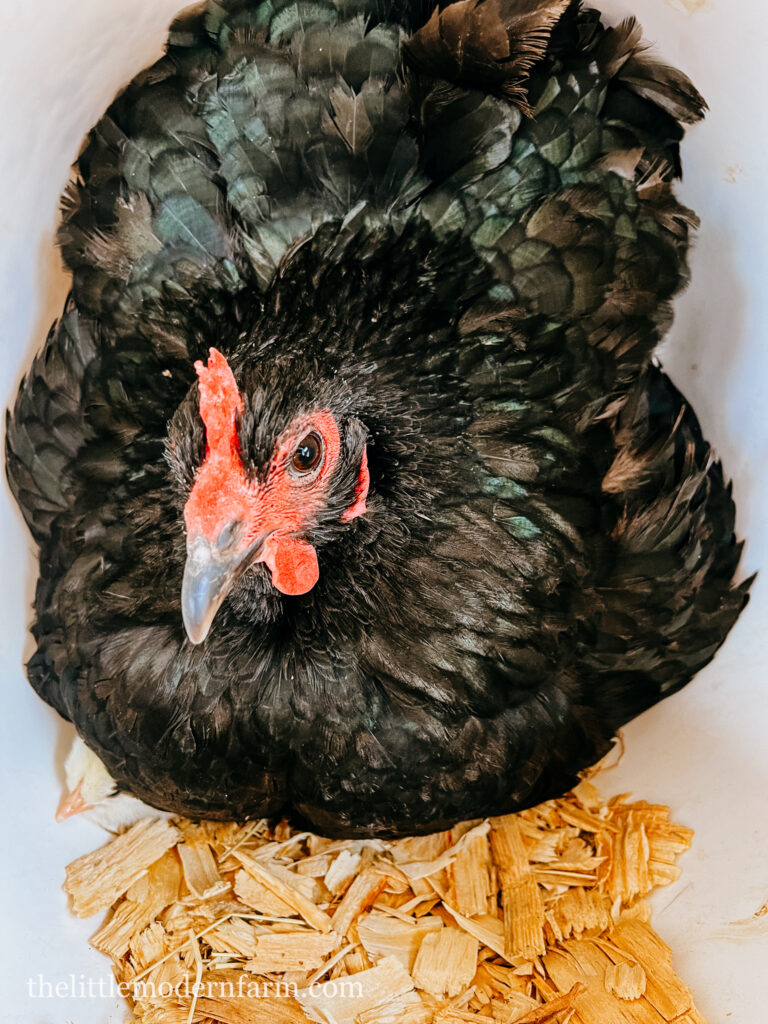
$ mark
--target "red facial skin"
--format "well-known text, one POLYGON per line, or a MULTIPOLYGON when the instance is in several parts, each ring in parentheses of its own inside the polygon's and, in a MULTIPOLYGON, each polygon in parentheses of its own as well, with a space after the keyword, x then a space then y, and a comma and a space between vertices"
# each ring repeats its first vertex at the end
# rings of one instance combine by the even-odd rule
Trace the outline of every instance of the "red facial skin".
MULTIPOLYGON (((320 410, 293 422, 276 440, 265 479, 257 481, 248 480, 241 460, 236 418, 244 406, 233 374, 224 356, 212 347, 206 367, 199 361, 194 364, 199 378, 199 408, 206 430, 206 452, 184 510, 188 540, 202 536, 214 546, 223 529, 235 521, 243 524, 230 552, 234 559, 243 554, 264 534, 269 534, 254 561, 263 561, 269 569, 273 585, 285 595, 299 595, 310 591, 320 577, 316 549, 299 535, 311 527, 325 500, 328 483, 339 461, 340 439, 338 426, 330 410, 320 410), (322 439, 323 455, 319 466, 310 473, 300 474, 291 469, 291 459, 298 445, 312 431, 322 439)), ((345 523, 365 513, 369 481, 367 458, 364 451, 353 503, 341 518, 345 523)))

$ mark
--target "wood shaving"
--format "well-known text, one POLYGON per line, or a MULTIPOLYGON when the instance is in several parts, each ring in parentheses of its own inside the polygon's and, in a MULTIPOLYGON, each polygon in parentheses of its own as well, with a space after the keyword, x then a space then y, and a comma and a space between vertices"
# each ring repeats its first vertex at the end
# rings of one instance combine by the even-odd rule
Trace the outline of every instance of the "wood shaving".
POLYGON ((424 937, 420 945, 413 969, 413 981, 417 988, 436 996, 458 996, 469 987, 475 974, 477 964, 478 942, 470 935, 456 927, 448 926, 424 937))
POLYGON ((443 922, 439 917, 427 916, 416 919, 403 920, 375 910, 360 919, 357 923, 357 930, 360 941, 369 957, 376 960, 385 956, 395 956, 407 970, 411 971, 423 939, 429 932, 438 931, 443 928, 443 922))
POLYGON ((605 980, 606 988, 620 999, 629 1000, 638 999, 645 994, 647 981, 645 973, 642 967, 639 963, 623 962, 611 965, 606 969, 605 980))
POLYGON ((70 864, 66 870, 65 888, 72 898, 73 911, 80 917, 86 917, 108 907, 145 873, 150 866, 169 849, 175 845, 180 837, 176 828, 163 820, 144 820, 138 822, 102 849, 79 858, 70 864))
POLYGON ((288 824, 144 821, 68 867, 65 885, 76 913, 84 917, 112 906, 91 944, 111 958, 115 976, 131 1007, 134 1024, 378 1024, 622 1024, 704 1024, 688 989, 673 970, 671 952, 649 925, 648 893, 678 878, 677 856, 691 845, 692 831, 669 822, 669 808, 619 796, 604 801, 591 781, 582 781, 571 794, 517 814, 464 823, 442 833, 393 841, 334 841, 292 829, 288 824))

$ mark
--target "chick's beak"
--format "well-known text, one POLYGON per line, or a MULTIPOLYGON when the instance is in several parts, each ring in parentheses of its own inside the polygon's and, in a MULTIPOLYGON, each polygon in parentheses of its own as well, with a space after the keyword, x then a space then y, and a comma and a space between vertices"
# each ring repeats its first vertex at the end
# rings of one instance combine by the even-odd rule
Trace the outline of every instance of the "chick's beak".
POLYGON ((90 809, 91 805, 87 804, 82 794, 79 784, 69 793, 64 796, 58 806, 55 816, 55 820, 59 823, 75 815, 90 809))
POLYGON ((200 536, 189 541, 181 591, 181 605, 183 622, 189 640, 197 645, 205 640, 218 610, 242 570, 258 557, 266 535, 247 548, 238 552, 226 551, 222 553, 218 545, 200 536))

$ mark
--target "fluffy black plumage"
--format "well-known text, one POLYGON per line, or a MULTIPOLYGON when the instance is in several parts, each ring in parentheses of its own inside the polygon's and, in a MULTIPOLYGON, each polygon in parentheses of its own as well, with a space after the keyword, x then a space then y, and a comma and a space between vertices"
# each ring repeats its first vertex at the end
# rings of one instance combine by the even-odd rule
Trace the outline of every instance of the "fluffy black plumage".
POLYGON ((131 83, 93 131, 78 163, 79 179, 66 201, 60 244, 73 274, 73 295, 22 385, 7 430, 7 467, 11 486, 41 551, 31 683, 79 731, 121 786, 153 805, 194 816, 233 817, 290 813, 329 834, 391 834, 434 830, 468 817, 514 810, 559 793, 605 752, 621 724, 682 686, 711 659, 746 602, 748 584, 733 585, 739 555, 731 496, 691 409, 651 357, 670 320, 670 299, 687 281, 686 252, 693 217, 673 196, 682 122, 696 121, 705 105, 686 78, 646 56, 634 21, 606 30, 595 11, 551 0, 485 0, 453 5, 357 0, 343 5, 218 0, 173 26, 167 56, 131 83), (243 465, 253 481, 262 475, 277 436, 300 414, 328 408, 340 427, 340 462, 305 535, 318 553, 320 580, 302 597, 280 593, 262 562, 239 574, 199 647, 185 637, 179 603, 186 553, 184 509, 207 449, 193 366, 213 345, 227 356, 244 402, 237 429, 243 465), (371 478, 366 515, 344 523, 366 449, 371 478))

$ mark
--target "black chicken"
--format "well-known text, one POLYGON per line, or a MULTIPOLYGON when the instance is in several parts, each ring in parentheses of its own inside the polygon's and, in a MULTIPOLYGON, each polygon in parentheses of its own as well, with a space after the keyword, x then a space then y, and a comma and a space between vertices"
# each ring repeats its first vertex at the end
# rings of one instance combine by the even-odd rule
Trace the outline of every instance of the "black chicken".
POLYGON ((389 834, 435 830, 467 817, 511 811, 559 793, 606 751, 618 726, 685 684, 712 657, 745 604, 748 584, 732 584, 739 557, 731 495, 690 408, 651 357, 671 318, 670 300, 686 282, 686 254, 693 217, 673 196, 682 123, 698 120, 705 105, 686 77, 646 56, 634 20, 606 29, 595 12, 568 0, 297 0, 213 0, 173 25, 166 56, 130 84, 89 136, 65 203, 60 243, 73 276, 72 297, 21 387, 7 431, 7 475, 41 553, 31 685, 75 726, 123 789, 160 808, 212 818, 290 814, 329 834, 389 834))

